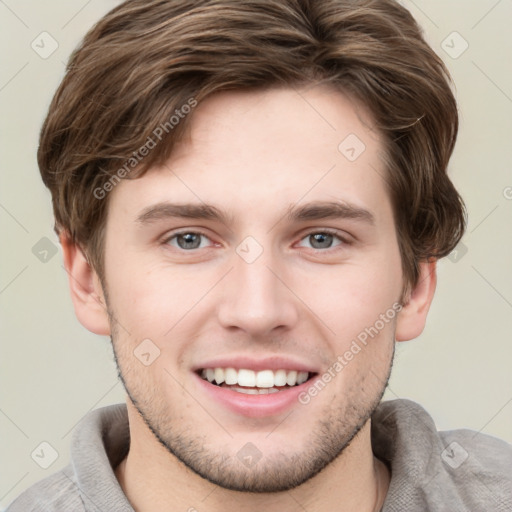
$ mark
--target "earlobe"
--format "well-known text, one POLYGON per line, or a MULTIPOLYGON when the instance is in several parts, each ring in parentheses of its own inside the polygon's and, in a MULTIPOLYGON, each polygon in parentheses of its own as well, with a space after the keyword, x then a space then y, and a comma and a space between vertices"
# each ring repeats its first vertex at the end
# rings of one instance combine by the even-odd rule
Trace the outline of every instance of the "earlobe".
POLYGON ((406 341, 411 340, 419 336, 424 329, 428 312, 433 299, 437 281, 436 268, 436 260, 420 262, 420 274, 417 285, 411 290, 403 307, 398 316, 397 320, 395 337, 397 341, 406 341))
POLYGON ((101 335, 110 335, 110 324, 106 304, 102 287, 99 279, 96 273, 87 260, 83 252, 79 246, 71 241, 68 234, 64 232, 60 234, 60 240, 63 251, 64 259, 64 266, 67 273, 71 296, 77 318, 83 326, 93 333, 101 335))

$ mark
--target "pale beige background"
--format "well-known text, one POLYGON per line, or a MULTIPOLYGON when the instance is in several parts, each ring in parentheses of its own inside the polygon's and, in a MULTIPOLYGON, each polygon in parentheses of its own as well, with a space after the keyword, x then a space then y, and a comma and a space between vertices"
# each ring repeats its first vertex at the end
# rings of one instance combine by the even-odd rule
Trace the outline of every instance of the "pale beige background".
MULTIPOLYGON (((57 243, 52 227, 50 197, 39 178, 35 157, 39 129, 54 91, 63 75, 65 60, 88 28, 103 14, 119 2, 112 0, 0 0, 0 31, 2 60, 0 82, 2 162, 0 208, 2 259, 0 270, 1 331, 2 335, 0 406, 0 509, 32 483, 63 467, 68 462, 70 438, 75 425, 91 409, 124 400, 123 389, 117 378, 108 338, 101 338, 87 332, 75 318, 70 301, 60 251, 44 264, 31 252, 34 245, 44 236, 57 243), (51 444, 60 456, 47 470, 41 469, 30 456, 43 440, 51 444), (49 32, 60 47, 44 60, 30 46, 43 30, 49 32)), ((451 176, 468 204, 470 226, 463 241, 468 251, 459 251, 458 258, 447 259, 439 263, 439 283, 428 326, 420 339, 398 345, 394 371, 386 398, 405 397, 418 401, 433 415, 440 429, 466 427, 512 441, 512 75, 511 0, 403 0, 427 32, 428 39, 447 64, 456 82, 461 114, 461 128, 457 149, 451 164, 451 176), (453 59, 464 47, 464 40, 470 45, 463 54, 453 59), (456 30, 464 39, 451 35, 456 30)))

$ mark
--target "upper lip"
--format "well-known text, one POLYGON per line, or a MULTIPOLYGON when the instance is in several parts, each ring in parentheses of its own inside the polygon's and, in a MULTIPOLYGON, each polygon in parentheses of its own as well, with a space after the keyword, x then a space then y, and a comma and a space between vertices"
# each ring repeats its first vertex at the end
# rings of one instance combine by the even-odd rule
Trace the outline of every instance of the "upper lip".
POLYGON ((231 357, 227 356, 206 361, 199 364, 194 367, 192 371, 196 371, 209 368, 224 368, 247 369, 255 371, 270 370, 276 371, 281 369, 286 370, 293 371, 293 370, 312 373, 317 373, 318 369, 307 363, 288 356, 273 356, 261 358, 257 358, 240 355, 231 357))

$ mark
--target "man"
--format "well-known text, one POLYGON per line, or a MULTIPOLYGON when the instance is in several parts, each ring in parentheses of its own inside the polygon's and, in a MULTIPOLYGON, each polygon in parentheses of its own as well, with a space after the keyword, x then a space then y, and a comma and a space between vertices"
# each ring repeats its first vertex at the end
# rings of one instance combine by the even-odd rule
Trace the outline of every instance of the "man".
POLYGON ((395 342, 413 339, 422 332, 436 286, 436 260, 450 253, 465 231, 465 206, 445 172, 457 136, 457 109, 444 65, 424 41, 411 15, 393 0, 129 1, 114 9, 92 29, 74 54, 43 127, 38 158, 43 180, 50 189, 74 306, 79 321, 93 333, 111 336, 119 374, 127 392, 127 402, 88 413, 74 434, 71 465, 33 486, 9 506, 8 511, 45 510, 59 511, 264 510, 353 511, 512 510, 512 449, 503 441, 468 431, 437 432, 432 419, 418 404, 402 400, 380 403, 391 371, 395 342))

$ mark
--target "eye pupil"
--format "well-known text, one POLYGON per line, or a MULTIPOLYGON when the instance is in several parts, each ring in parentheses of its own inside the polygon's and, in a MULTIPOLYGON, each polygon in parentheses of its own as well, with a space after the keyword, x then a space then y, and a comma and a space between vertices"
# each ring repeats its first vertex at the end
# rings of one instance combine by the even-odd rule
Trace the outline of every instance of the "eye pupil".
MULTIPOLYGON (((200 248, 202 235, 203 234, 192 232, 177 233, 174 237, 179 248, 184 249, 195 249, 200 248)), ((332 245, 335 237, 336 236, 328 232, 318 232, 309 234, 309 240, 313 248, 318 249, 329 249, 332 245)))
POLYGON ((329 248, 332 243, 333 239, 333 235, 332 235, 328 233, 316 233, 312 235, 310 235, 311 242, 313 247, 318 248, 329 248), (320 244, 320 246, 315 246, 316 242, 320 244))
POLYGON ((181 249, 194 249, 200 247, 200 237, 201 235, 193 233, 187 233, 183 234, 177 235, 177 242, 181 249))

